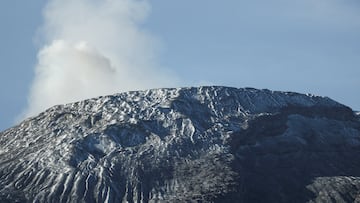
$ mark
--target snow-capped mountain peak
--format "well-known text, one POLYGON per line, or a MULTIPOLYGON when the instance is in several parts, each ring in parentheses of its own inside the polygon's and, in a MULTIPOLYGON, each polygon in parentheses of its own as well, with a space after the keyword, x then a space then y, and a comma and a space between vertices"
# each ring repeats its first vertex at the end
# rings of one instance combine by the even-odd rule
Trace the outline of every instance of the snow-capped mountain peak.
POLYGON ((351 109, 326 97, 287 92, 282 92, 249 88, 212 87, 155 89, 144 91, 135 91, 100 97, 69 104, 55 106, 38 115, 0 134, 0 199, 4 201, 55 202, 177 202, 192 201, 215 202, 231 201, 244 202, 283 202, 304 201, 339 198, 348 199, 355 199, 354 188, 360 188, 359 164, 355 160, 359 159, 360 141, 360 121, 351 109))

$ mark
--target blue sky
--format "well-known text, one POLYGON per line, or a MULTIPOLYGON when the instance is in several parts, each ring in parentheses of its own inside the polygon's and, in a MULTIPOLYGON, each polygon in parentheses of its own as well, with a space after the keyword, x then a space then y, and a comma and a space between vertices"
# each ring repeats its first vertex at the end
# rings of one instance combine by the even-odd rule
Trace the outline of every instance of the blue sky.
MULTIPOLYGON (((155 86, 171 86, 222 85, 240 87, 251 87, 307 93, 330 97, 356 110, 360 110, 360 37, 360 2, 353 0, 322 0, 314 1, 310 0, 298 1, 275 0, 271 1, 259 0, 248 1, 230 0, 223 2, 199 0, 168 1, 152 0, 143 5, 124 4, 131 11, 135 8, 136 15, 130 14, 116 15, 116 18, 124 18, 135 25, 119 27, 119 42, 129 42, 128 47, 117 49, 116 53, 123 53, 131 61, 141 61, 128 67, 152 65, 153 69, 140 68, 138 72, 144 71, 148 74, 152 73, 152 79, 144 83, 139 72, 139 77, 131 77, 126 83, 115 83, 115 88, 103 92, 107 94, 113 92, 131 89, 143 89, 143 87, 152 87, 153 82, 168 77, 175 78, 173 83, 166 81, 155 86), (137 33, 136 35, 123 34, 122 29, 137 33), (157 78, 158 72, 167 72, 163 77, 157 78), (127 48, 136 46, 131 53, 127 48), (143 83, 139 86, 133 84, 143 83)), ((68 11, 69 7, 77 7, 78 13, 69 13, 73 15, 81 15, 88 10, 80 8, 87 4, 68 3, 68 7, 54 3, 53 8, 48 9, 47 17, 43 18, 43 9, 48 1, 43 0, 29 1, 14 0, 0 2, 0 19, 1 31, 0 64, 1 68, 0 81, 0 130, 10 127, 29 106, 28 100, 32 100, 30 91, 36 84, 35 68, 38 64, 37 53, 46 46, 55 45, 50 41, 59 38, 82 40, 82 34, 74 36, 74 32, 69 32, 66 18, 55 18, 54 13, 68 11), (58 23, 53 28, 53 22, 58 23)), ((92 51, 90 56, 103 56, 113 63, 105 42, 98 39, 105 30, 91 26, 83 28, 85 41, 94 39, 94 44, 89 43, 81 46, 92 51), (85 34, 93 31, 95 37, 85 34)), ((102 14, 107 23, 109 16, 105 12, 117 12, 103 8, 102 14)), ((109 20, 115 24, 124 22, 118 19, 109 20)), ((91 73, 83 77, 94 77, 91 73)), ((48 84, 40 80, 39 84, 48 84)), ((57 86, 50 90, 54 92, 57 86)), ((101 94, 102 89, 96 94, 101 94)))

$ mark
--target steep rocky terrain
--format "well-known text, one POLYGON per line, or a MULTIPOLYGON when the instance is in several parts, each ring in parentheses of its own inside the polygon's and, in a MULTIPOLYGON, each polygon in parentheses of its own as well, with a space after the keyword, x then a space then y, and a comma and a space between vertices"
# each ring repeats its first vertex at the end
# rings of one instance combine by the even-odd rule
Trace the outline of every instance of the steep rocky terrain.
POLYGON ((196 88, 160 89, 124 93, 96 98, 70 104, 55 106, 37 116, 26 120, 17 126, 0 133, 0 202, 263 202, 360 202, 360 116, 349 108, 328 98, 288 92, 279 92, 248 88, 240 89, 224 87, 201 87, 196 88))

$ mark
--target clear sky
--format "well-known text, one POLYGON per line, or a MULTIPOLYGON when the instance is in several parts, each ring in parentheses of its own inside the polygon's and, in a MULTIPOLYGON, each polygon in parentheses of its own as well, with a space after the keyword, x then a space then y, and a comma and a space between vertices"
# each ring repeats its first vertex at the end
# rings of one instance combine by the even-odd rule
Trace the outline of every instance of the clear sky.
MULTIPOLYGON (((92 0, 84 0, 77 4, 78 0, 52 0, 53 6, 44 10, 47 0, 24 1, 20 0, 6 0, 0 2, 0 71, 0 130, 11 127, 30 105, 28 100, 39 102, 45 86, 52 86, 44 99, 57 95, 57 87, 65 87, 53 84, 55 79, 61 83, 78 84, 70 80, 59 77, 45 79, 35 75, 35 70, 39 63, 37 56, 42 49, 41 68, 87 64, 89 57, 94 57, 96 64, 114 64, 108 67, 117 66, 126 62, 125 68, 116 69, 113 76, 118 78, 125 77, 122 70, 132 75, 128 81, 113 79, 114 83, 105 83, 96 94, 116 92, 132 89, 143 89, 147 87, 172 86, 221 85, 239 87, 250 87, 307 93, 330 97, 356 110, 360 110, 360 2, 356 0, 307 0, 299 1, 277 0, 258 0, 246 1, 238 0, 216 1, 202 0, 192 1, 188 0, 176 1, 152 0, 143 5, 132 4, 133 0, 117 0, 128 3, 110 6, 118 9, 105 8, 106 5, 91 5, 92 0), (92 7, 99 8, 99 14, 89 23, 89 27, 83 26, 81 19, 92 19, 92 7), (81 51, 81 58, 86 52, 86 61, 71 61, 81 51), (147 74, 152 80, 144 81, 141 71, 147 74), (128 71, 138 66, 140 67, 136 73, 128 71), (168 76, 173 79, 174 83, 163 80, 168 76), (74 53, 64 56, 60 54, 65 52, 74 53), (152 65, 151 71, 143 66, 152 65), (53 43, 59 39, 65 39, 60 43, 53 43), (162 76, 156 77, 161 72, 167 72, 162 76), (72 65, 63 62, 70 59, 72 65), (115 46, 108 43, 120 42, 115 46), (162 81, 155 85, 151 85, 156 81, 162 81), (63 57, 58 59, 56 52, 63 57), (113 84, 114 88, 107 88, 113 84)), ((84 72, 82 80, 96 81, 100 72, 87 72, 81 68, 75 74, 84 72)), ((82 92, 85 88, 80 86, 78 91, 82 92)), ((111 77, 104 73, 101 78, 111 77)), ((65 101, 60 99, 53 102, 65 101)))

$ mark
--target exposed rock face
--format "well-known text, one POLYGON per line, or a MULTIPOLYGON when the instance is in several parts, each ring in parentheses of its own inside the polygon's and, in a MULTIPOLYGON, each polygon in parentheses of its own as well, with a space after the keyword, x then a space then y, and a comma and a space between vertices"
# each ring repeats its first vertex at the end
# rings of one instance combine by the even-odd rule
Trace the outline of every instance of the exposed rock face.
POLYGON ((285 92, 277 92, 247 88, 241 89, 222 87, 201 87, 197 88, 162 89, 117 94, 54 107, 0 134, 0 202, 169 202, 184 202, 189 201, 218 202, 360 202, 360 117, 349 108, 328 98, 285 92))

